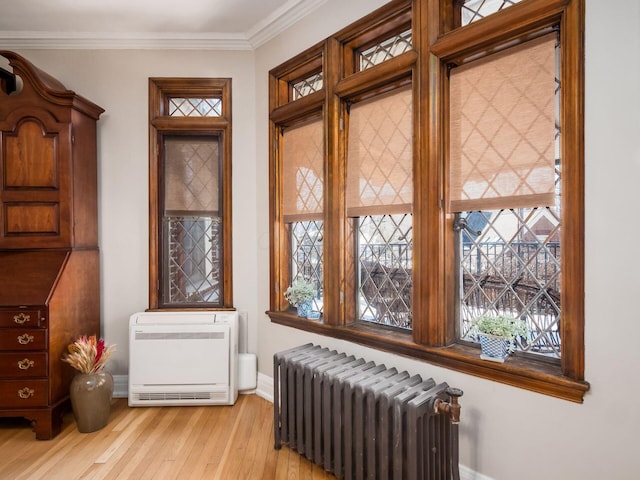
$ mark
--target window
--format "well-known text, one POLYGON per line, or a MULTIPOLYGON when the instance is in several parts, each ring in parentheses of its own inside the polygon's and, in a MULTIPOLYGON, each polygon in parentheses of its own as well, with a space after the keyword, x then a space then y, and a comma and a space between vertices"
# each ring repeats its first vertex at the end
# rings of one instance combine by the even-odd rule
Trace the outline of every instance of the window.
POLYGON ((412 321, 411 300, 412 244, 411 240, 413 191, 413 159, 412 142, 413 136, 412 89, 410 85, 350 105, 347 132, 347 153, 346 214, 352 222, 356 246, 356 319, 410 330, 412 321))
POLYGON ((150 308, 223 308, 232 306, 231 289, 231 239, 230 144, 231 132, 230 79, 171 79, 151 78, 150 83, 150 249, 150 308))
POLYGON ((291 252, 291 284, 300 279, 310 281, 317 293, 311 308, 318 312, 322 312, 323 264, 323 229, 322 225, 324 184, 323 164, 324 152, 322 121, 318 117, 310 121, 299 123, 282 131, 283 159, 284 221, 289 229, 291 252))
MULTIPOLYGON (((271 152, 272 282, 270 317, 275 322, 383 349, 505 383, 580 403, 589 385, 584 381, 583 216, 583 129, 582 0, 465 0, 395 0, 270 72, 271 124, 274 146, 271 152), (301 192, 286 172, 288 134, 312 121, 316 122, 314 143, 324 147, 316 150, 312 178, 322 178, 322 195, 305 179, 306 198, 322 199, 322 207, 310 216, 296 218, 287 212, 287 191, 301 192), (481 313, 513 314, 527 321, 531 334, 519 342, 516 354, 504 365, 479 359, 479 344, 469 334, 469 325, 481 313), (318 285, 323 315, 320 320, 298 318, 281 294, 300 272, 318 285)), ((306 178, 299 168, 296 179, 306 178)))

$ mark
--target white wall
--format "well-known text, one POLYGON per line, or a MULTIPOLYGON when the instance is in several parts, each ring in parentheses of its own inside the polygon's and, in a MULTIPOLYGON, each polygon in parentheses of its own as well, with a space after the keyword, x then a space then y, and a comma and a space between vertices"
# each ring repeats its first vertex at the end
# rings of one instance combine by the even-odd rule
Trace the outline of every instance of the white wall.
POLYGON ((127 375, 127 334, 129 314, 148 307, 148 180, 147 77, 232 77, 233 81, 233 200, 234 296, 236 308, 249 314, 250 331, 249 350, 259 354, 259 372, 272 376, 272 353, 310 341, 354 353, 462 388, 461 463, 495 480, 558 479, 631 479, 640 477, 640 457, 637 453, 637 431, 640 426, 640 411, 634 404, 640 393, 635 371, 640 362, 635 331, 640 316, 637 311, 639 257, 632 249, 640 233, 633 197, 640 177, 640 6, 636 0, 620 0, 614 4, 600 0, 587 0, 586 63, 586 377, 592 388, 581 405, 525 391, 400 357, 270 323, 264 312, 269 308, 267 86, 268 70, 385 3, 381 0, 329 0, 321 8, 254 52, 168 51, 42 51, 26 50, 18 52, 68 86, 107 110, 99 122, 100 231, 103 335, 119 349, 109 367, 116 374, 127 375))
MULTIPOLYGON (((640 456, 637 451, 640 414, 634 403, 640 394, 636 371, 640 361, 636 330, 640 317, 637 310, 639 259, 633 248, 640 235, 640 223, 635 219, 640 202, 634 199, 640 178, 640 6, 637 0, 623 0, 612 4, 599 0, 586 0, 586 238, 586 379, 592 384, 583 404, 576 404, 447 370, 424 363, 270 323, 265 315, 258 322, 260 372, 270 376, 273 353, 308 341, 361 355, 368 359, 407 369, 462 388, 461 463, 475 471, 498 480, 553 479, 640 479, 640 456)), ((257 99, 257 149, 256 166, 258 180, 267 177, 267 71, 385 2, 329 0, 319 11, 256 51, 257 99)), ((267 206, 269 193, 265 179, 257 184, 258 231, 261 239, 268 235, 267 206)), ((268 263, 266 242, 260 242, 259 303, 261 311, 268 308, 268 263)))
POLYGON ((45 51, 26 50, 18 52, 37 66, 60 80, 65 86, 106 109, 99 121, 99 244, 101 252, 101 292, 103 335, 109 344, 116 344, 117 351, 108 366, 117 375, 126 375, 128 371, 128 322, 130 314, 148 308, 148 77, 219 77, 232 78, 233 152, 233 281, 235 306, 240 311, 247 312, 250 324, 249 351, 257 352, 257 282, 255 274, 256 257, 255 136, 255 90, 254 53, 247 51, 129 51, 125 50, 101 51, 45 51))

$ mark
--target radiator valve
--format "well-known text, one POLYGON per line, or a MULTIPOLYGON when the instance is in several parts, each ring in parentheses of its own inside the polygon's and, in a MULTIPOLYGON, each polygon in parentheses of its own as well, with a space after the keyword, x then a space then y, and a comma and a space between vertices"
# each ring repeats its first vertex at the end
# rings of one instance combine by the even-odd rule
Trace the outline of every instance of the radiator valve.
POLYGON ((452 424, 458 424, 460 421, 460 415, 461 407, 458 402, 458 398, 463 395, 463 391, 457 388, 449 387, 444 391, 450 398, 449 403, 439 398, 435 400, 434 407, 436 413, 445 414, 449 414, 452 424))

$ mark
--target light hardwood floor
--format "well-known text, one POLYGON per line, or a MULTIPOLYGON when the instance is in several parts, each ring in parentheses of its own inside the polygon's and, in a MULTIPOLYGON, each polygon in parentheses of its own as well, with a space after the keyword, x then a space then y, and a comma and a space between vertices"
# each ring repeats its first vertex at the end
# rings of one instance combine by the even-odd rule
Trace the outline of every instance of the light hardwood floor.
POLYGON ((331 479, 336 478, 287 447, 275 451, 273 439, 273 404, 255 395, 240 395, 235 406, 129 408, 126 399, 113 399, 109 424, 98 432, 78 433, 71 412, 65 416, 61 433, 51 441, 37 441, 28 423, 24 420, 0 418, 0 480, 60 479, 64 480, 87 479, 163 479, 226 480, 249 479, 331 479))

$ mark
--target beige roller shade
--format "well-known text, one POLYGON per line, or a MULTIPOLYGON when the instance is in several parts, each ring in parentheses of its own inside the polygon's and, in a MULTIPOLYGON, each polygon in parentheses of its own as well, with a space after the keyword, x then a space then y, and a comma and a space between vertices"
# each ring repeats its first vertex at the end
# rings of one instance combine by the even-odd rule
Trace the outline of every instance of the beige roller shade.
POLYGON ((164 187, 165 213, 171 215, 218 215, 219 205, 219 139, 215 137, 181 136, 164 137, 165 183, 164 187))
POLYGON ((366 215, 405 213, 411 213, 413 192, 412 183, 412 90, 410 86, 351 105, 349 120, 347 162, 347 182, 346 199, 347 215, 352 217, 366 215))
POLYGON ((299 126, 285 129, 283 136, 283 194, 284 198, 283 217, 285 223, 301 221, 322 220, 323 212, 323 193, 324 185, 323 162, 324 155, 323 128, 322 119, 317 119, 299 126))
POLYGON ((450 136, 449 211, 464 211, 549 206, 554 204, 555 156, 555 56, 556 34, 554 33, 459 67, 452 69, 450 77, 450 136))

